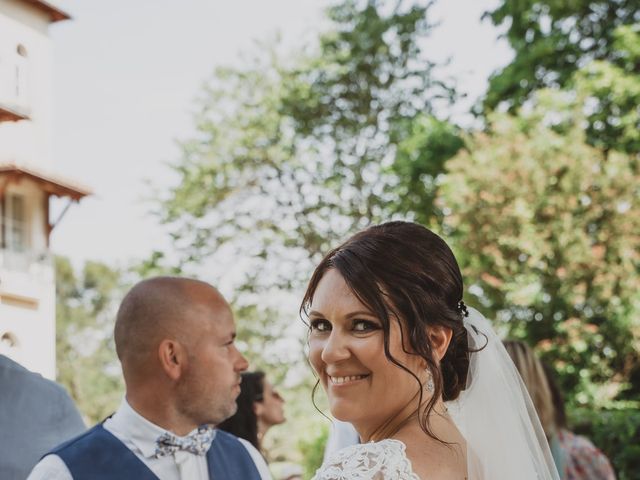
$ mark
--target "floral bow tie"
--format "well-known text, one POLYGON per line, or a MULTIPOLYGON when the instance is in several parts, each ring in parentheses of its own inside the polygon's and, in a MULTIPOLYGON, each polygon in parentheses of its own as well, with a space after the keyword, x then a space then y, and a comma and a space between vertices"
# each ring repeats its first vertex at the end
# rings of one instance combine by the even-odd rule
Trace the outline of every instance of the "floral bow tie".
POLYGON ((179 450, 187 451, 197 455, 205 455, 209 449, 215 436, 215 429, 210 426, 204 425, 197 428, 197 431, 185 437, 179 437, 169 432, 163 433, 156 441, 156 451, 154 456, 158 458, 170 455, 179 450))

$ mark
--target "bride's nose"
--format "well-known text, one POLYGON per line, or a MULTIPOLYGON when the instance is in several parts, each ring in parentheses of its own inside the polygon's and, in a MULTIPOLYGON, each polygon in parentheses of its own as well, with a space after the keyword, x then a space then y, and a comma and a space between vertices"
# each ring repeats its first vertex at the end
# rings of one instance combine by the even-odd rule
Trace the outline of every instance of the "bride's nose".
POLYGON ((327 338, 322 349, 321 358, 326 364, 335 363, 350 357, 350 351, 348 347, 348 342, 344 335, 340 333, 337 329, 334 329, 327 338))

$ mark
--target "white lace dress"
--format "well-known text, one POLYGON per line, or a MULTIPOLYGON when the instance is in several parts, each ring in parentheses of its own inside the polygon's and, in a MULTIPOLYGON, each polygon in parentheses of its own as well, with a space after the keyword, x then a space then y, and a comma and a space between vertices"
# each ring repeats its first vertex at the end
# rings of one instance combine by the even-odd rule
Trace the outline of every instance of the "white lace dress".
POLYGON ((421 480, 412 470, 411 464, 405 453, 406 446, 400 441, 392 439, 386 439, 378 442, 354 445, 345 448, 332 455, 328 459, 316 473, 312 480, 421 480))

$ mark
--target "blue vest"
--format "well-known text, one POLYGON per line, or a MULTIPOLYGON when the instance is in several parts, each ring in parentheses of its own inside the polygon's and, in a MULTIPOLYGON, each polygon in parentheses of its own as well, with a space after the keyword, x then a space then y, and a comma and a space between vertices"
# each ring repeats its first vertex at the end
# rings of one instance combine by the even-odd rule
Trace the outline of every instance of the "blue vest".
MULTIPOLYGON (((87 432, 64 443, 48 453, 58 455, 67 466, 74 480, 158 480, 158 478, 136 455, 111 433, 98 424, 87 432)), ((261 480, 256 466, 247 450, 236 437, 221 430, 216 430, 216 435, 207 455, 209 478, 213 480, 261 480)))

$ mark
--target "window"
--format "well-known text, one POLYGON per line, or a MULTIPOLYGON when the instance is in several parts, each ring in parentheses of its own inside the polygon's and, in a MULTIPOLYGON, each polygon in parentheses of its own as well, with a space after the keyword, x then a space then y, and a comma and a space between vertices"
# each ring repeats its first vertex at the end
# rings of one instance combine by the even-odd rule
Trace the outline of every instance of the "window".
POLYGON ((6 248, 11 251, 22 252, 28 249, 28 237, 26 211, 26 204, 24 196, 16 194, 7 194, 5 201, 4 221, 5 243, 6 248))

